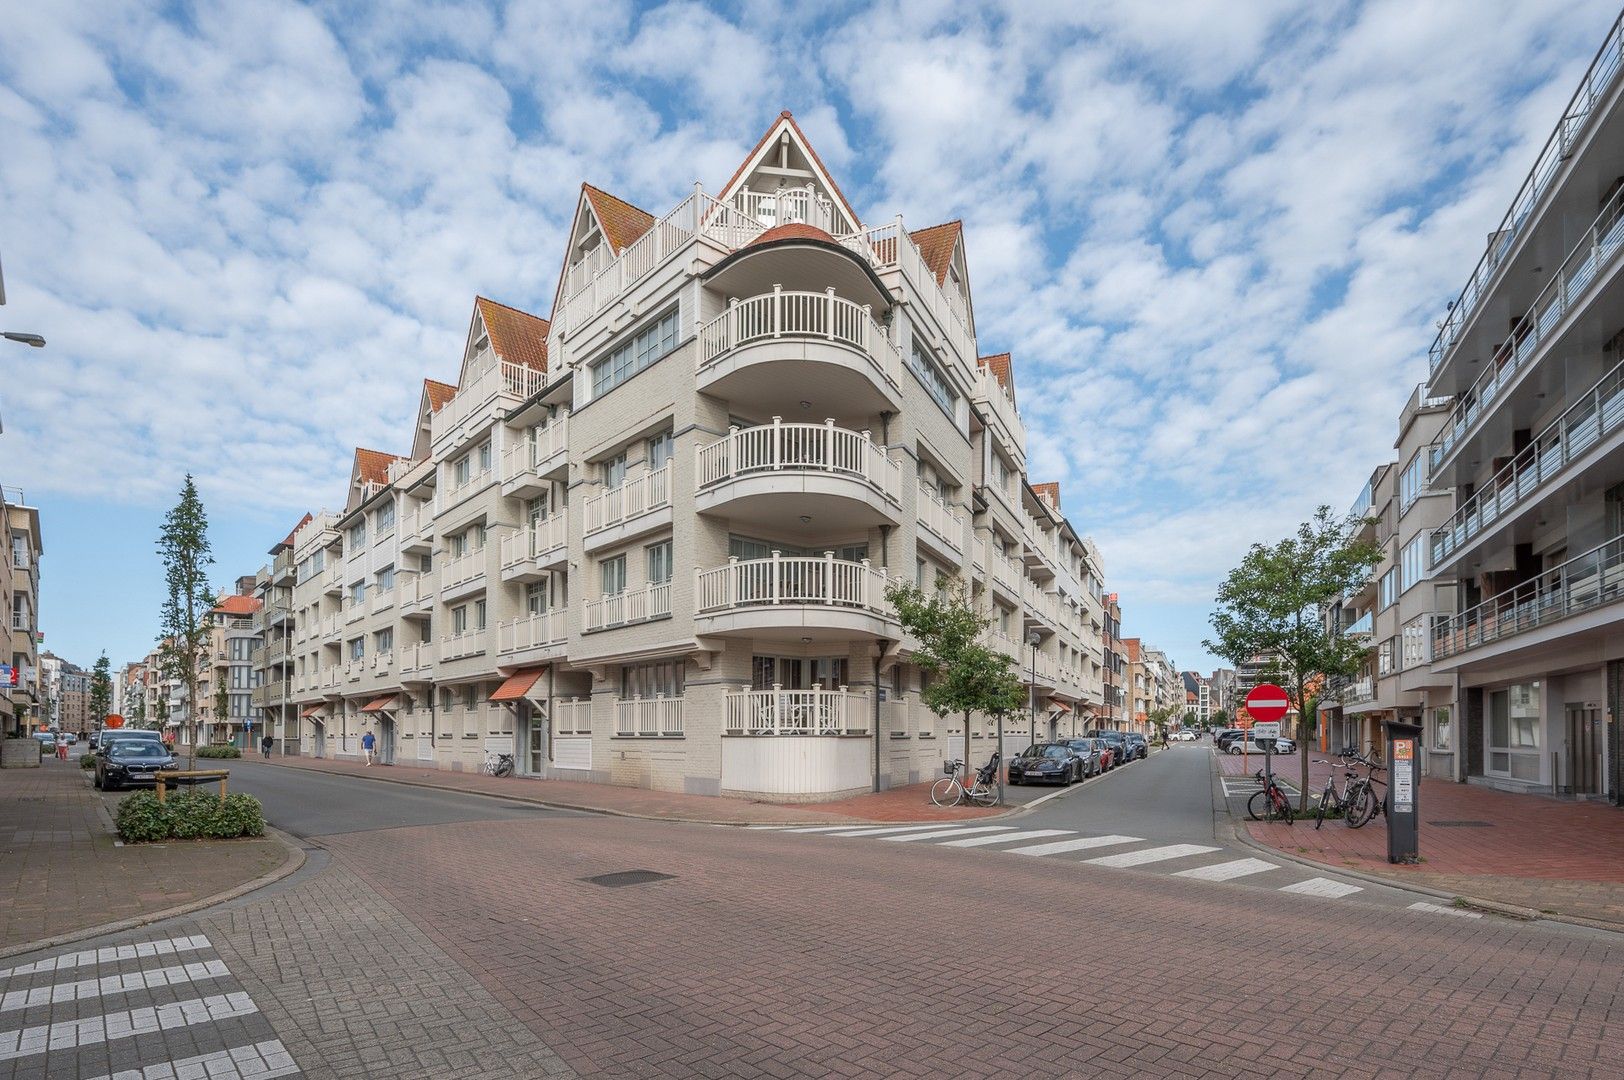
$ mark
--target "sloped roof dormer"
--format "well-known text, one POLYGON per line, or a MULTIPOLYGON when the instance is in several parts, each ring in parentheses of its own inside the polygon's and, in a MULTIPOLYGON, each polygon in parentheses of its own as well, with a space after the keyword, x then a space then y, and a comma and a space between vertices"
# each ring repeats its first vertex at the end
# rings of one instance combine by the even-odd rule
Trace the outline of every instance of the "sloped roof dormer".
POLYGON ((769 227, 799 220, 840 237, 859 230, 860 220, 789 111, 783 111, 721 190, 717 200, 734 206, 769 227), (804 190, 810 185, 820 208, 807 214, 792 194, 797 189, 804 190))
POLYGON ((365 500, 368 485, 384 486, 389 482, 388 473, 390 465, 399 460, 405 460, 401 456, 364 448, 355 448, 352 473, 346 505, 346 513, 354 510, 365 500))
POLYGON ((962 313, 967 323, 967 328, 974 332, 973 311, 962 220, 953 221, 910 232, 909 236, 915 242, 928 269, 934 274, 939 285, 962 305, 962 313))
POLYGON ((500 361, 527 367, 540 372, 547 371, 547 339, 550 321, 483 297, 476 297, 465 348, 465 353, 458 385, 467 386, 471 375, 476 377, 485 370, 483 366, 474 371, 475 363, 487 349, 500 361))
POLYGON ((999 384, 1008 394, 1011 400, 1015 399, 1011 354, 1007 352, 979 357, 977 361, 978 366, 991 372, 999 384))
POLYGON ((422 461, 429 456, 431 448, 431 417, 448 403, 458 390, 456 386, 431 379, 425 379, 421 396, 413 438, 411 456, 413 461, 422 461))

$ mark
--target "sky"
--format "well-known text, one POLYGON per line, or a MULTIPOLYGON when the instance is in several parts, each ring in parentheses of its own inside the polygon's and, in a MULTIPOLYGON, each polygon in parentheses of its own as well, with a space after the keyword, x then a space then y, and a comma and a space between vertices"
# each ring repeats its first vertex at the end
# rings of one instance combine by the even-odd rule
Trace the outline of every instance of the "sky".
POLYGON ((1098 542, 1130 636, 1141 636, 1184 668, 1214 666, 1201 645, 1215 588, 1251 542, 1282 537, 1323 502, 1345 510, 1375 465, 1391 459, 1399 408, 1426 371, 1426 347, 1617 13, 1616 0, 1246 1, 1221 0, 710 4, 582 0, 169 3, 6 3, 0 51, 0 247, 8 293, 0 328, 44 333, 45 351, 0 343, 0 478, 43 512, 42 621, 47 647, 80 664, 139 658, 152 644, 163 583, 153 541, 189 470, 210 512, 219 583, 255 570, 306 509, 341 503, 355 445, 404 452, 424 376, 454 381, 475 293, 546 316, 580 182, 591 182, 660 215, 700 182, 715 193, 782 108, 791 110, 861 216, 916 227, 963 218, 980 352, 1012 351, 1033 482, 1060 481, 1066 515, 1098 542))

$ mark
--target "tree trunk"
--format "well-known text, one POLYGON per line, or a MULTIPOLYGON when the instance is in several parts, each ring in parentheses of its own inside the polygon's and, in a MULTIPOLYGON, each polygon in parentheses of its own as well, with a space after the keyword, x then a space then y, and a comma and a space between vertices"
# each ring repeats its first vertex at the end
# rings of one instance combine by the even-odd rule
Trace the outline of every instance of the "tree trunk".
POLYGON ((1299 676, 1298 686, 1299 720, 1298 742, 1297 749, 1299 755, 1300 773, 1299 814, 1306 815, 1308 807, 1309 777, 1309 731, 1307 713, 1306 688, 1306 680, 1299 676))
POLYGON ((974 767, 971 755, 970 713, 967 709, 963 714, 964 720, 963 728, 964 746, 964 758, 967 776, 973 772, 974 767))

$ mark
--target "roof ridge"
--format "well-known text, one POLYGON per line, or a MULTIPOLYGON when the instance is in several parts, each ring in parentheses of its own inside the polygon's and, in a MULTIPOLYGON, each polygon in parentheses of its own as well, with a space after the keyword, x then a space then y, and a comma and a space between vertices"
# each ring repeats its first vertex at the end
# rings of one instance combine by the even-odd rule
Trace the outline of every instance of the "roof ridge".
POLYGON ((545 322, 551 321, 547 318, 480 294, 476 293, 476 303, 481 302, 492 304, 510 311, 545 322))

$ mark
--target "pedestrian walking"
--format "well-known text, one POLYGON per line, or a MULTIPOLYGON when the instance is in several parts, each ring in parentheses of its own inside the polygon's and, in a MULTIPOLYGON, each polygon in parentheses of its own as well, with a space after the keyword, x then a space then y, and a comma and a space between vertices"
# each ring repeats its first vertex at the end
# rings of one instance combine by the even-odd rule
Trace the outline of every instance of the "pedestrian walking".
POLYGON ((260 746, 263 758, 267 759, 271 756, 271 752, 273 744, 273 738, 268 733, 262 738, 260 746))
POLYGON ((376 741, 372 731, 368 730, 363 736, 361 741, 365 759, 365 764, 369 767, 373 764, 374 758, 374 753, 376 741))

